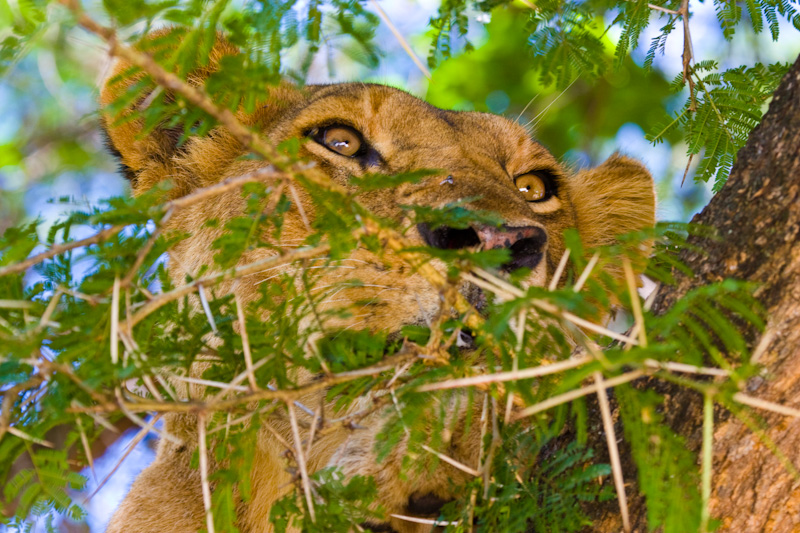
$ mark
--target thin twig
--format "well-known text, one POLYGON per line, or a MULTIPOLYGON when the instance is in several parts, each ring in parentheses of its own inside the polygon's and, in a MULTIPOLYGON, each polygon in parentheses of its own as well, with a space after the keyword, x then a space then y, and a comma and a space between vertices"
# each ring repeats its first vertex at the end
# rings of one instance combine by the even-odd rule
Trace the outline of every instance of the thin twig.
MULTIPOLYGON (((210 402, 213 403, 221 399, 234 387, 245 381, 249 373, 247 369, 239 374, 227 384, 228 386, 216 395, 211 398, 210 402)), ((252 368, 253 372, 274 358, 273 353, 255 363, 252 368)))
POLYGON ((294 407, 289 401, 286 404, 289 415, 294 441, 294 448, 295 458, 299 468, 305 497, 309 513, 312 523, 316 522, 315 512, 309 476, 307 468, 296 416, 294 411, 294 407))
POLYGON ((735 393, 732 398, 735 401, 741 404, 760 409, 773 412, 779 414, 800 418, 800 410, 765 400, 757 398, 741 393, 735 393))
POLYGON ((174 212, 174 208, 169 208, 161 219, 143 247, 139 251, 133 265, 130 268, 127 273, 121 281, 120 285, 125 288, 129 286, 139 270, 147 256, 154 246, 164 226, 170 219, 174 212))
MULTIPOLYGON (((227 433, 231 427, 244 423, 256 415, 260 415, 274 409, 278 405, 277 402, 272 402, 258 410, 249 412, 242 416, 232 420, 227 420, 225 424, 220 426, 217 426, 207 432, 208 436, 220 431, 226 431, 226 439, 227 437, 227 433)), ((287 448, 291 448, 291 446, 287 446, 287 448)))
POLYGON ((491 470, 495 452, 500 445, 502 441, 500 437, 498 421, 498 413, 497 400, 491 396, 491 414, 492 436, 487 454, 483 464, 483 478, 484 492, 483 496, 486 501, 489 497, 489 491, 491 487, 491 470))
POLYGON ((214 317, 210 307, 204 287, 202 283, 197 285, 197 290, 201 305, 205 315, 213 333, 218 336, 218 331, 214 317))
POLYGON ((0 299, 0 308, 9 309, 30 309, 34 307, 35 303, 31 301, 23 300, 16 300, 0 299))
POLYGON ((643 363, 644 366, 655 369, 664 369, 672 372, 676 372, 725 377, 730 376, 730 372, 724 369, 708 367, 700 367, 683 363, 673 362, 668 361, 664 362, 658 361, 651 359, 646 359, 643 363))
POLYGON ((55 445, 51 442, 31 435, 13 426, 10 426, 5 429, 9 434, 13 435, 21 439, 35 443, 44 446, 48 448, 55 448, 55 445))
POLYGON ((134 406, 138 404, 126 402, 123 398, 121 391, 119 387, 115 387, 114 392, 117 400, 116 403, 117 409, 123 413, 126 417, 139 427, 145 428, 161 437, 178 445, 184 445, 183 441, 179 438, 165 431, 160 431, 151 426, 140 417, 135 414, 128 406, 134 406))
POLYGON ((431 80, 431 76, 430 72, 411 48, 407 41, 392 22, 388 16, 376 0, 370 0, 371 3, 376 10, 381 19, 382 19, 401 46, 426 78, 430 81, 431 80))
MULTIPOLYGON (((289 189, 298 211, 301 217, 301 219, 306 229, 310 233, 314 232, 313 231, 308 217, 303 206, 298 193, 293 184, 289 184, 289 189)), ((280 199, 280 195, 277 195, 278 200, 280 199)))
POLYGON ((390 514, 391 517, 401 520, 405 521, 419 524, 423 524, 440 527, 445 527, 449 525, 457 526, 461 523, 458 521, 444 521, 432 519, 428 519, 408 516, 406 515, 394 514, 390 514))
POLYGON ((237 314, 242 342, 243 352, 247 374, 251 389, 255 391, 259 389, 258 385, 257 385, 253 368, 253 363, 248 334, 246 327, 246 323, 244 311, 244 307, 238 293, 234 291, 234 299, 237 310, 237 314))
POLYGON ((582 289, 589 276, 596 265, 599 259, 599 252, 596 252, 591 258, 573 287, 573 291, 577 293, 582 289))
POLYGON ((423 444, 421 448, 436 456, 441 460, 470 475, 477 477, 481 477, 481 472, 474 469, 440 452, 439 452, 427 445, 423 444))
POLYGON ((283 446, 288 450, 292 450, 293 446, 289 442, 285 440, 281 433, 273 427, 270 423, 265 421, 263 423, 263 427, 267 428, 276 440, 283 446))
MULTIPOLYGON (((101 416, 94 413, 89 412, 85 414, 87 414, 99 425, 103 427, 113 433, 120 433, 119 429, 112 424, 101 416)), ((72 404, 74 407, 78 407, 81 405, 73 400, 72 404)))
POLYGON ((77 416, 76 421, 80 436, 82 445, 83 448, 95 482, 97 481, 97 477, 96 472, 94 466, 94 461, 87 435, 83 426, 82 420, 81 416, 77 416))
POLYGON ((145 427, 140 430, 129 443, 126 449, 114 466, 92 492, 82 501, 85 506, 105 485, 117 471, 128 456, 135 448, 138 443, 152 430, 159 419, 161 415, 155 414, 145 427))
MULTIPOLYGON (((535 307, 590 331, 604 335, 608 337, 625 343, 629 343, 637 345, 638 341, 628 336, 617 333, 609 329, 581 318, 571 313, 564 310, 556 305, 546 301, 538 299, 532 299, 527 301, 531 306, 535 307)), ((467 273, 461 273, 462 278, 490 291, 518 298, 525 298, 525 293, 512 285, 486 272, 485 275, 492 283, 467 273)), ((473 272, 483 272, 478 269, 473 269, 473 272)))
POLYGON ((713 429, 714 419, 713 414, 714 410, 713 399, 713 394, 707 391, 704 395, 703 439, 702 444, 702 501, 701 522, 700 533, 707 533, 710 515, 710 508, 711 488, 713 460, 713 429))
POLYGON ((764 333, 758 344, 755 349, 754 349, 750 358, 750 364, 758 364, 761 358, 764 354, 774 339, 776 335, 776 331, 773 329, 767 329, 764 333))
POLYGON ((52 316, 55 311, 58 304, 60 300, 60 297, 64 292, 59 285, 59 287, 57 287, 46 308, 40 319, 39 323, 36 328, 37 333, 38 332, 44 329, 49 323, 52 316))
MULTIPOLYGON (((512 372, 518 372, 519 368, 519 354, 522 350, 524 337, 525 327, 527 319, 527 308, 523 308, 520 312, 515 327, 516 344, 515 349, 512 355, 512 372)), ((514 401, 514 391, 508 391, 507 398, 506 407, 504 415, 504 424, 508 424, 510 422, 514 401)))
POLYGON ((693 57, 693 48, 689 20, 690 16, 689 7, 689 0, 682 0, 680 9, 678 11, 682 19, 684 32, 684 47, 682 56, 683 66, 683 83, 688 83, 689 85, 691 103, 689 109, 692 112, 696 111, 696 98, 694 86, 694 82, 691 76, 691 64, 693 57))
POLYGON ((312 447, 314 443, 315 434, 322 421, 322 417, 324 410, 324 398, 322 398, 319 407, 315 410, 309 434, 307 439, 306 456, 311 456, 312 447))
POLYGON ((206 199, 211 198, 240 187, 248 183, 261 182, 267 179, 281 179, 287 175, 283 172, 278 172, 272 165, 249 173, 233 177, 227 178, 213 185, 195 190, 191 193, 179 198, 169 201, 163 205, 162 210, 167 211, 174 209, 179 209, 206 199))
POLYGON ((622 262, 631 301, 631 305, 636 324, 640 347, 647 348, 647 339, 642 308, 637 289, 635 277, 629 257, 623 257, 622 262))
POLYGON ((170 378, 178 381, 200 385, 213 387, 222 389, 229 391, 247 392, 251 390, 250 388, 229 383, 191 377, 189 376, 181 376, 174 374, 170 374, 170 378))
POLYGON ((438 390, 475 386, 480 384, 484 384, 528 379, 556 373, 583 365, 593 361, 594 357, 582 356, 554 363, 514 371, 495 373, 456 379, 435 383, 431 383, 420 386, 417 390, 419 392, 426 392, 438 390))
POLYGON ((119 349, 119 302, 120 280, 117 275, 114 280, 112 292, 111 313, 110 342, 110 352, 112 364, 117 365, 119 361, 119 357, 118 353, 119 349))
POLYGON ((34 265, 57 256, 63 253, 77 248, 99 243, 104 241, 117 233, 123 229, 126 225, 116 225, 101 231, 90 237, 76 241, 72 241, 60 244, 54 244, 50 249, 35 256, 27 258, 26 260, 0 268, 0 277, 14 273, 22 272, 34 265))
MULTIPOLYGON (((420 447, 424 450, 436 456, 441 460, 470 475, 477 477, 481 475, 480 471, 474 469, 438 451, 423 443, 420 447)), ((394 390, 390 388, 389 393, 392 399, 393 404, 400 420, 402 421, 403 427, 407 437, 410 438, 410 431, 404 421, 404 417, 394 390)))
POLYGON ((548 287, 548 290, 553 291, 556 289, 566 267, 571 251, 568 247, 562 255, 548 287))
POLYGON ((206 439, 206 413, 202 412, 198 414, 198 450, 202 489, 203 501, 205 512, 207 528, 207 533, 215 533, 212 505, 211 493, 209 479, 208 454, 206 439))
MULTIPOLYGON (((593 385, 582 387, 557 396, 552 397, 546 400, 533 405, 517 413, 513 419, 516 420, 530 416, 562 404, 572 401, 576 399, 596 392, 597 387, 594 383, 593 385)), ((646 375, 642 370, 636 370, 604 381, 604 386, 608 388, 632 381, 646 375)))
POLYGON ((598 371, 594 373, 595 385, 602 417, 610 459, 613 477, 618 499, 624 531, 629 532, 631 531, 630 521, 621 463, 620 458, 611 411, 606 391, 606 385, 601 372, 598 371))
POLYGON ((678 11, 673 10, 660 6, 652 4, 648 4, 648 8, 666 13, 675 16, 679 16, 681 13, 678 11))

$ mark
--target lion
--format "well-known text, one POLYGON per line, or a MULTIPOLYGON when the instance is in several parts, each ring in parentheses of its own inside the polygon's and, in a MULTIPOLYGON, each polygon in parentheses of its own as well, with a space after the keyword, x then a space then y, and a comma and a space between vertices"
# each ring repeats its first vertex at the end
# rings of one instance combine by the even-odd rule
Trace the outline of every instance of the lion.
MULTIPOLYGON (((411 242, 450 250, 474 247, 510 249, 510 259, 501 270, 529 269, 526 285, 546 286, 565 251, 564 230, 576 228, 586 248, 613 244, 617 235, 652 228, 655 221, 654 181, 643 163, 616 153, 595 169, 572 173, 516 122, 489 113, 441 110, 399 89, 377 84, 347 83, 298 87, 285 83, 264 88, 264 99, 254 112, 238 111, 236 117, 275 145, 291 139, 304 139, 299 154, 340 186, 355 190, 352 178, 373 174, 394 175, 426 169, 440 169, 435 175, 359 195, 362 205, 380 217, 403 222, 408 216, 404 204, 435 208, 462 201, 467 209, 491 213, 503 220, 501 225, 475 225, 466 229, 414 225, 407 235, 411 242)), ((134 195, 142 195, 166 179, 172 183, 168 193, 173 199, 233 177, 268 168, 269 162, 245 158, 248 151, 222 126, 179 143, 179 134, 165 126, 144 133, 142 120, 117 121, 108 113, 103 119, 112 152, 117 155, 134 195)), ((434 527, 401 519, 392 515, 436 518, 443 503, 455 499, 458 487, 469 475, 443 462, 422 476, 402 475, 402 445, 379 464, 373 451, 382 413, 376 413, 366 429, 330 432, 311 448, 306 465, 310 473, 330 465, 340 468, 344 475, 372 475, 378 488, 378 502, 386 511, 386 523, 364 525, 374 531, 422 533, 434 527)), ((192 414, 166 414, 165 430, 183 440, 181 445, 162 438, 155 461, 139 475, 108 526, 108 533, 189 533, 206 527, 200 472, 190 464, 197 440, 197 417, 192 414)), ((350 315, 332 319, 340 329, 351 326, 396 334, 403 325, 429 323, 441 307, 442 294, 401 260, 377 259, 372 252, 359 248, 350 255, 347 269, 330 269, 319 276, 322 284, 334 284, 352 278, 363 282, 337 291, 335 301, 321 305, 356 308, 350 315)), ((222 234, 224 222, 245 212, 245 203, 240 190, 231 190, 176 211, 166 227, 190 235, 170 249, 169 273, 176 286, 214 260, 210 243, 222 234), (220 222, 215 228, 204 223, 213 218, 220 222)), ((254 451, 249 502, 239 506, 237 527, 245 533, 273 532, 269 517, 272 504, 291 488, 292 477, 280 455, 285 449, 275 436, 264 430, 254 451)), ((278 245, 300 243, 310 233, 317 205, 298 185, 278 245)), ((465 465, 476 465, 480 451, 480 433, 457 425, 447 454, 465 465)), ((143 76, 119 59, 100 94, 105 109, 143 76)), ((224 56, 240 53, 221 38, 211 52, 208 66, 189 75, 190 82, 201 85, 224 56)), ((265 275, 246 277, 222 287, 245 303, 255 299, 265 275)), ((239 263, 250 263, 277 253, 271 248, 258 248, 244 253, 239 263)), ((292 428, 287 419, 278 417, 273 426, 285 442, 292 442, 292 428)), ((322 392, 303 400, 309 405, 319 405, 322 392)), ((193 386, 182 393, 195 398, 203 389, 193 386)), ((301 371, 295 378, 300 384, 315 377, 301 371)), ((453 417, 465 417, 464 408, 453 405, 453 417)))

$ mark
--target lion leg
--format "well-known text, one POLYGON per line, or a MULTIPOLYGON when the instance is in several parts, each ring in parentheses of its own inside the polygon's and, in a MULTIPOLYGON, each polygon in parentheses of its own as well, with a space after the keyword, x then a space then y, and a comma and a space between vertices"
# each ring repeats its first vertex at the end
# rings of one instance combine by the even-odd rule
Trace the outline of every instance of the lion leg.
POLYGON ((162 443, 156 460, 137 477, 124 500, 113 516, 107 528, 107 533, 162 533, 168 531, 172 533, 195 533, 205 527, 205 512, 203 504, 200 472, 190 466, 192 450, 185 447, 162 443))

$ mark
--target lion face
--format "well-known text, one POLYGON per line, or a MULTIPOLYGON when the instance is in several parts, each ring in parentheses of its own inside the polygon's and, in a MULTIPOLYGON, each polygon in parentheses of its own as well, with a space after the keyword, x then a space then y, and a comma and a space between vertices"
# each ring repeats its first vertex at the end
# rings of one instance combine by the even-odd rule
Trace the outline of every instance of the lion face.
POLYGON ((510 247, 512 257, 506 268, 526 267, 532 269, 534 279, 542 283, 553 256, 557 262, 563 250, 562 229, 575 226, 575 216, 566 186, 564 170, 545 148, 531 139, 522 127, 498 116, 481 113, 463 113, 438 109, 402 91, 381 85, 344 84, 313 89, 306 105, 296 116, 279 125, 277 131, 284 135, 311 138, 304 146, 307 157, 315 160, 332 178, 346 186, 350 177, 373 173, 393 175, 424 169, 438 169, 437 173, 416 184, 404 184, 391 190, 382 190, 362 197, 362 203, 384 217, 403 218, 402 206, 412 205, 436 208, 463 202, 468 209, 500 215, 502 227, 478 226, 465 229, 416 227, 411 235, 430 246, 454 249, 472 247, 510 247))
MULTIPOLYGON (((411 226, 408 235, 420 244, 447 249, 509 248, 510 259, 501 270, 531 269, 527 284, 544 286, 564 252, 563 231, 577 227, 587 247, 612 243, 616 235, 653 226, 654 220, 653 181, 644 166, 618 154, 599 167, 572 176, 545 147, 533 140, 525 129, 510 120, 486 113, 445 111, 432 106, 404 91, 381 85, 351 83, 297 89, 287 85, 269 89, 264 103, 254 114, 238 116, 276 144, 295 138, 304 141, 299 152, 336 182, 357 192, 351 178, 371 174, 392 175, 434 168, 436 173, 420 181, 360 194, 360 203, 380 217, 390 218, 411 226), (468 228, 431 227, 408 220, 408 205, 441 208, 452 203, 499 217, 501 225, 474 225, 468 228)), ((160 181, 171 178, 175 196, 268 166, 265 162, 241 160, 246 151, 221 128, 202 138, 193 138, 180 147, 174 145, 168 132, 157 131, 145 138, 139 137, 135 121, 107 131, 133 182, 133 192, 138 195, 160 181)), ((439 307, 440 295, 401 261, 377 257, 357 250, 350 258, 328 272, 321 281, 326 286, 357 279, 361 284, 335 291, 336 298, 323 302, 323 307, 345 307, 357 301, 347 320, 333 319, 330 328, 354 326, 393 331, 406 324, 425 324, 439 307)), ((172 277, 179 283, 202 266, 213 264, 210 245, 221 232, 203 225, 211 217, 223 222, 242 213, 245 206, 238 190, 178 212, 169 225, 193 235, 173 249, 172 277)), ((310 232, 316 206, 299 187, 293 191, 295 207, 286 214, 280 246, 297 246, 310 232)), ((245 279, 236 287, 243 298, 250 300, 260 279, 245 279)), ((257 249, 242 256, 242 262, 252 262, 274 252, 257 249)), ((483 295, 465 284, 461 291, 480 307, 483 295)), ((104 101, 110 101, 120 89, 106 86, 104 101)))

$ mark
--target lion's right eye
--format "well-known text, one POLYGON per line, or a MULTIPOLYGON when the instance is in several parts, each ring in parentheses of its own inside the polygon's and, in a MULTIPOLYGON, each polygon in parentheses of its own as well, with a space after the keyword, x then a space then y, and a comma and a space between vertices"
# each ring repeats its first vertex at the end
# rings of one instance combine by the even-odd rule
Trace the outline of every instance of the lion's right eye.
POLYGON ((357 155, 361 152, 363 144, 361 135, 354 129, 350 127, 341 125, 335 125, 320 129, 314 137, 315 140, 330 150, 341 155, 348 157, 353 157, 357 155))
POLYGON ((554 193, 552 181, 546 172, 538 171, 534 171, 522 175, 515 178, 515 184, 524 197, 529 202, 542 202, 552 197, 554 193))

